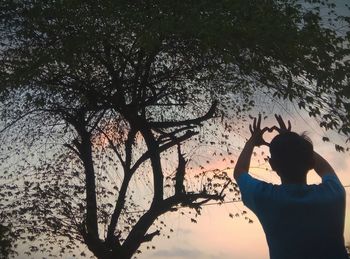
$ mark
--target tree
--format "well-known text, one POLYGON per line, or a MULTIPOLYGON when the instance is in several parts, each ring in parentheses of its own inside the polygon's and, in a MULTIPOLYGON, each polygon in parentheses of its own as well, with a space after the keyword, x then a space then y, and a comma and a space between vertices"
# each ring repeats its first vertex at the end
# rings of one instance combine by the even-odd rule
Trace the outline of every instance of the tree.
POLYGON ((4 0, 1 4, 1 25, 0 94, 2 102, 2 137, 9 145, 2 147, 2 162, 8 170, 6 178, 20 177, 17 181, 6 181, 3 186, 1 209, 20 222, 17 228, 27 239, 41 243, 28 247, 31 252, 53 250, 51 245, 44 246, 55 236, 66 237, 61 252, 73 250, 77 240, 85 244, 97 258, 130 258, 139 251, 139 246, 164 231, 164 222, 155 223, 160 216, 183 207, 190 207, 199 215, 202 204, 212 200, 223 201, 227 192, 238 196, 238 188, 223 171, 205 172, 198 175, 199 180, 192 190, 187 184, 188 157, 183 153, 189 139, 195 139, 201 126, 208 122, 223 123, 225 139, 233 126, 224 121, 229 115, 242 116, 254 105, 254 93, 266 94, 272 98, 289 99, 319 119, 322 126, 348 136, 350 129, 348 74, 349 34, 339 34, 335 28, 324 26, 319 7, 327 4, 331 21, 339 19, 347 25, 350 18, 337 16, 331 12, 334 6, 324 1, 307 1, 308 8, 295 1, 173 1, 121 1, 101 0, 97 1, 61 0, 36 1, 32 0, 14 1, 4 0), (135 202, 135 196, 142 197, 132 186, 134 180, 144 181, 143 169, 151 172, 152 199, 142 204, 135 202), (177 162, 173 169, 165 170, 167 157, 177 162), (30 155, 13 164, 13 154, 26 155, 30 155), (9 196, 14 194, 23 198, 14 200, 9 196), (31 173, 29 177, 21 178, 24 172, 31 173), (45 239, 38 233, 46 233, 45 239))

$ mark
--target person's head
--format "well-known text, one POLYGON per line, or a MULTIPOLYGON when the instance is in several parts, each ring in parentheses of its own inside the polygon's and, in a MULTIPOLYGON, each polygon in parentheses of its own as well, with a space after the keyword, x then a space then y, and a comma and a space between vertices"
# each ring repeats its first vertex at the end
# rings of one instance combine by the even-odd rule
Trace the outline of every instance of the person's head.
POLYGON ((308 171, 313 168, 313 146, 311 142, 305 135, 301 135, 301 136, 294 132, 284 132, 274 137, 270 144, 270 155, 271 153, 270 163, 273 170, 275 170, 280 177, 285 180, 293 182, 302 182, 305 178, 308 171))

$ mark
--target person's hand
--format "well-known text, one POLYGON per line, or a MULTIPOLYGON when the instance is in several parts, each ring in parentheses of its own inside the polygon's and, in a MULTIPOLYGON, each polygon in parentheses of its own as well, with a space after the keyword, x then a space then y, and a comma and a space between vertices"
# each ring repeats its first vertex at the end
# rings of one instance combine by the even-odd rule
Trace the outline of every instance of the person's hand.
POLYGON ((291 123, 288 119, 288 127, 287 127, 282 118, 280 115, 275 114, 275 117, 279 125, 279 127, 275 126, 274 126, 269 130, 273 131, 271 130, 276 130, 279 134, 287 132, 290 132, 291 130, 291 123))
POLYGON ((254 123, 249 125, 249 128, 252 135, 250 139, 250 140, 254 146, 269 145, 263 138, 263 134, 267 131, 271 131, 271 129, 267 127, 261 129, 261 115, 260 113, 258 119, 256 118, 254 118, 253 122, 254 123))

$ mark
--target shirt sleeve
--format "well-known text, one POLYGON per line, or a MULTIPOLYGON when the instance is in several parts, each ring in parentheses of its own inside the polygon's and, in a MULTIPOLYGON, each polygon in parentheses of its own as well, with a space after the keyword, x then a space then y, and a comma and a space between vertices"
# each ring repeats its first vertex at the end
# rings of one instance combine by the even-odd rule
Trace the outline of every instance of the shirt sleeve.
POLYGON ((245 206, 246 206, 255 213, 257 211, 256 204, 256 197, 259 196, 263 195, 263 191, 264 193, 268 189, 270 184, 267 184, 267 183, 254 178, 248 173, 242 173, 237 180, 237 183, 240 189, 242 200, 245 206))
POLYGON ((327 174, 322 177, 322 185, 327 189, 329 193, 334 195, 338 194, 342 196, 345 196, 345 190, 338 177, 334 174, 327 174))

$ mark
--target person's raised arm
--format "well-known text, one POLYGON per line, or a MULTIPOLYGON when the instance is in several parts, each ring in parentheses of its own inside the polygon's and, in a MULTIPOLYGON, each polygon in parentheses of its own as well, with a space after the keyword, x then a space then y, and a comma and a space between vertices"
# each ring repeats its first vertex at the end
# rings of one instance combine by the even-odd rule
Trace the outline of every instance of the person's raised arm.
POLYGON ((234 177, 236 181, 243 173, 248 173, 251 157, 255 146, 268 145, 268 143, 264 141, 263 136, 264 133, 270 129, 267 127, 261 129, 261 115, 259 115, 258 119, 254 118, 253 125, 249 125, 249 127, 251 134, 252 134, 250 138, 246 143, 237 161, 236 165, 234 169, 234 177))
POLYGON ((321 155, 314 151, 314 168, 313 168, 316 172, 321 178, 325 175, 328 174, 335 174, 335 172, 331 165, 324 159, 321 155))

